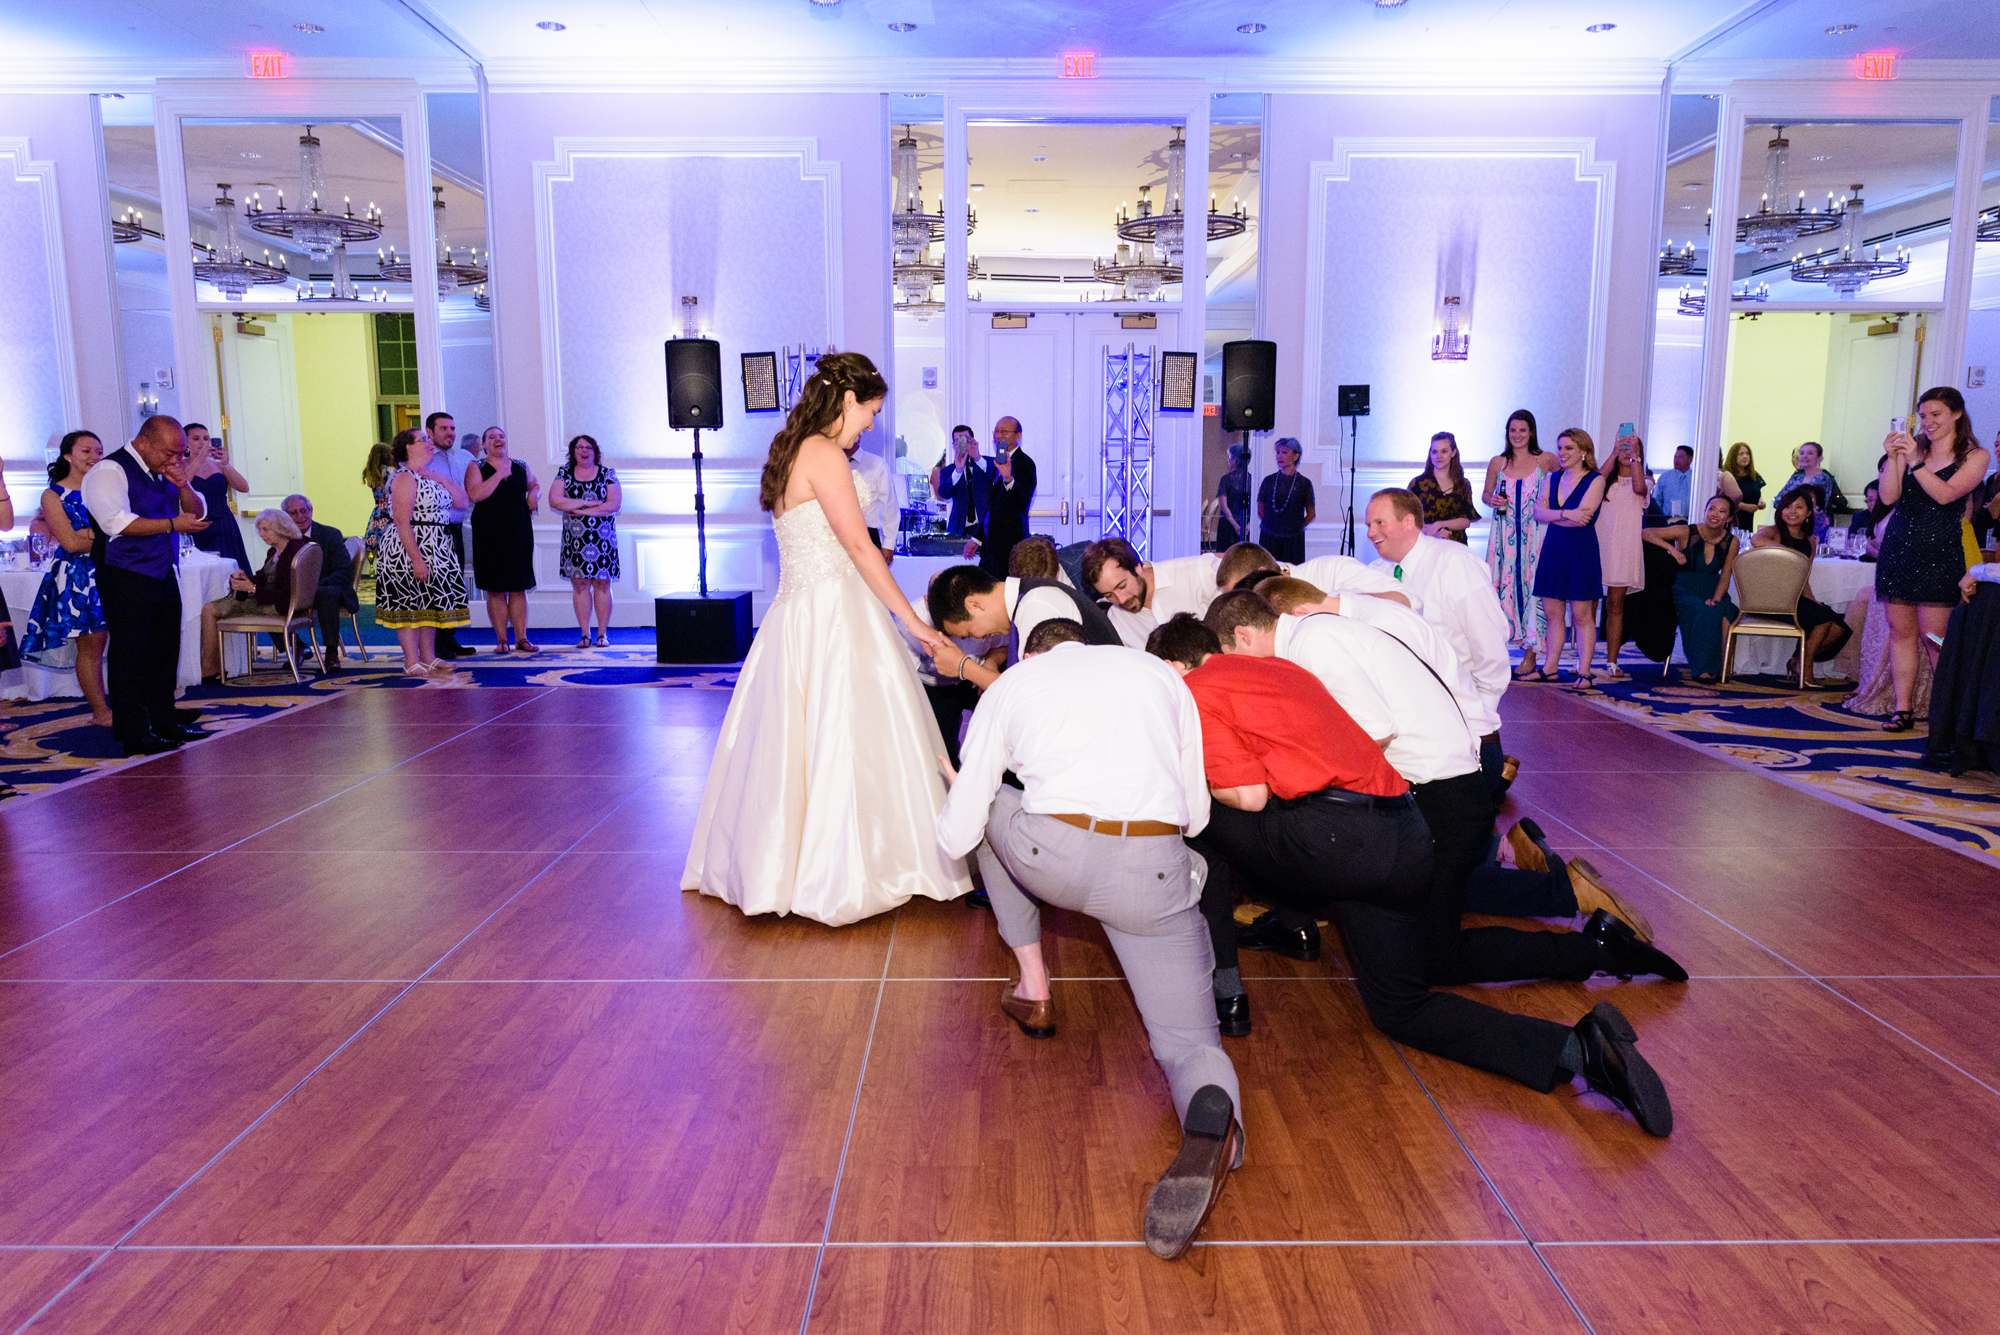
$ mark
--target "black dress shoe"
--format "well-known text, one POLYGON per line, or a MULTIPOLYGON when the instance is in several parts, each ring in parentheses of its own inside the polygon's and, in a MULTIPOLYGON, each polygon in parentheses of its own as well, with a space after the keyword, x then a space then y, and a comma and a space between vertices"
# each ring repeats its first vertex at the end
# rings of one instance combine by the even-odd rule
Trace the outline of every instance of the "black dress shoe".
POLYGON ((1239 1152, 1243 1137, 1229 1095, 1219 1086, 1207 1085, 1196 1091, 1191 1100, 1184 1125, 1184 1141, 1176 1159, 1149 1192, 1144 1219, 1144 1239, 1149 1250, 1164 1259, 1175 1259, 1186 1250, 1216 1201, 1239 1152))
POLYGON ((1604 961, 1600 969, 1624 979, 1646 974, 1657 975, 1670 981, 1685 982, 1689 976, 1684 968, 1664 952, 1640 939, 1628 924, 1613 916, 1605 908, 1599 908, 1590 916, 1581 933, 1597 944, 1604 961))
POLYGON ((1576 1024, 1575 1031, 1583 1049, 1583 1075, 1592 1090, 1616 1101, 1632 1112, 1642 1129, 1655 1136, 1664 1137, 1672 1132, 1673 1116, 1668 1096, 1658 1075, 1636 1048, 1637 1036, 1626 1017, 1610 1002, 1600 1002, 1576 1024))
POLYGON ((176 750, 182 744, 178 738, 171 739, 148 733, 144 738, 123 741, 123 747, 127 757, 148 756, 160 754, 176 750))
POLYGON ((976 889, 971 891, 964 897, 964 901, 970 906, 991 911, 990 896, 986 890, 976 889))
POLYGON ((1228 1037, 1246 1037, 1252 1032, 1252 1026, 1247 995, 1240 993, 1229 998, 1217 998, 1215 1004, 1221 1035, 1228 1037))
POLYGON ((173 713, 174 721, 185 728, 192 728, 203 716, 203 710, 176 708, 173 713))
POLYGON ((1301 962, 1315 962, 1320 958, 1321 940, 1317 925, 1309 921, 1302 926, 1288 927, 1281 924, 1276 914, 1267 913, 1248 925, 1240 925, 1235 929, 1238 948, 1276 953, 1301 962))

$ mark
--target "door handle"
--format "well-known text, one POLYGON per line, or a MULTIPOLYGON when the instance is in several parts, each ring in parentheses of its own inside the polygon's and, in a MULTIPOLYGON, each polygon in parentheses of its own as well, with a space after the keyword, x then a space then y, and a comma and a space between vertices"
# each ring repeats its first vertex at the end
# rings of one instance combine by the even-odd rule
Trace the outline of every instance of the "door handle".
POLYGON ((1062 510, 1060 522, 1067 527, 1070 521, 1069 515, 1070 507, 1068 500, 1062 501, 1062 510))

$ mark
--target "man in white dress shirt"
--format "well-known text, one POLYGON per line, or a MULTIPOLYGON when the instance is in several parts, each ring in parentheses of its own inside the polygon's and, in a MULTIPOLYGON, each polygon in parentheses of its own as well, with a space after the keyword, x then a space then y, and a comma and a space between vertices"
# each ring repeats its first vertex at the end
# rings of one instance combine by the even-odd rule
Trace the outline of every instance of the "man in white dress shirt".
POLYGON ((1373 570, 1354 558, 1336 555, 1323 556, 1293 565, 1279 562, 1262 547, 1251 543, 1238 543, 1223 554, 1216 573, 1217 593, 1256 585, 1253 577, 1272 573, 1304 579, 1329 594, 1353 592, 1372 595, 1421 612, 1415 598, 1392 578, 1373 570))
POLYGON ((1201 723, 1194 699, 1172 667, 1127 647, 1083 645, 1077 623, 1046 619, 1026 641, 1023 660, 1000 677, 976 710, 938 827, 939 846, 955 858, 976 851, 1000 932, 1019 962, 1020 982, 1002 993, 1002 1011, 1032 1038, 1055 1036, 1049 978, 1041 951, 1038 901, 1091 914, 1101 922, 1125 974, 1184 1130, 1183 1150, 1148 1198, 1144 1237, 1154 1253, 1170 1258, 1184 1251, 1241 1154, 1240 1092, 1234 1066, 1222 1048, 1211 992, 1214 957, 1199 902, 1209 868, 1181 837, 1200 833, 1210 817, 1201 723), (1020 789, 1002 783, 1008 771, 1019 777, 1020 789))
POLYGON ((885 563, 892 563, 900 531, 900 512, 890 467, 877 455, 859 449, 859 437, 845 449, 851 469, 866 481, 870 499, 863 516, 873 542, 882 553, 885 563))
MULTIPOLYGON (((1388 575, 1419 598, 1419 612, 1445 635, 1497 719, 1500 700, 1512 679, 1507 626, 1489 568, 1463 544, 1423 535, 1423 504, 1408 489, 1392 488, 1375 492, 1366 509, 1367 534, 1380 556, 1371 569, 1388 575)), ((1496 803, 1511 781, 1496 721, 1495 730, 1481 738, 1481 768, 1496 803)))
MULTIPOLYGON (((1041 622, 1053 617, 1077 621, 1082 627, 1086 642, 1095 645, 1120 645, 1120 636, 1096 603, 1059 580, 1013 577, 998 580, 979 566, 963 565, 946 568, 931 579, 926 602, 936 628, 955 640, 999 637, 1008 647, 1007 666, 1019 661, 1026 640, 1041 622)), ((964 663, 962 652, 952 646, 939 646, 933 656, 941 676, 959 677, 985 692, 1000 676, 975 658, 964 663)))
POLYGON ((1281 616, 1257 593, 1239 590, 1219 597, 1205 620, 1226 651, 1284 658, 1310 670, 1407 782, 1434 840, 1431 888, 1425 904, 1427 969, 1433 985, 1537 979, 1584 980, 1600 970, 1626 977, 1649 973, 1684 982, 1688 976, 1671 958, 1641 941, 1628 925, 1607 913, 1594 914, 1582 932, 1558 933, 1500 928, 1461 929, 1468 876, 1489 852, 1495 809, 1481 778, 1477 726, 1460 708, 1439 672, 1416 649, 1350 616, 1281 616))
POLYGON ((1082 572, 1085 583, 1110 604, 1106 613, 1127 647, 1143 650, 1152 631, 1182 611, 1200 618, 1217 592, 1215 576, 1221 557, 1214 553, 1144 563, 1126 539, 1114 536, 1090 544, 1083 553, 1082 572))

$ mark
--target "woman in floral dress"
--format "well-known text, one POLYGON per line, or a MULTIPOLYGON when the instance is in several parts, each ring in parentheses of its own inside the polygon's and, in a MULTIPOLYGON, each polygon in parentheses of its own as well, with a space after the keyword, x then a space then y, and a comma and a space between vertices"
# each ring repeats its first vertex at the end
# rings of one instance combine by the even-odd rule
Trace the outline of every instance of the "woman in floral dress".
POLYGON ((556 473, 557 484, 549 504, 564 516, 558 575, 571 581, 575 614, 579 625, 578 649, 590 647, 590 619, 594 605, 598 627, 595 644, 606 647, 612 602, 611 586, 621 576, 615 516, 622 504, 622 490, 614 470, 602 465, 600 448, 593 437, 580 434, 569 442, 567 462, 556 473))

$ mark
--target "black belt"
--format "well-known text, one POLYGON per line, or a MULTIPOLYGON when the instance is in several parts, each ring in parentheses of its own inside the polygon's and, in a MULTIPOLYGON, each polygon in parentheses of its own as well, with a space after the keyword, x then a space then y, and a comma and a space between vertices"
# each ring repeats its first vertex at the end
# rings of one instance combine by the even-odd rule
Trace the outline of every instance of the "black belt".
POLYGON ((1343 805, 1366 807, 1375 811, 1392 812, 1405 810, 1414 806, 1414 796, 1408 791, 1395 796, 1383 796, 1361 793, 1334 787, 1329 787, 1318 791, 1302 795, 1298 801, 1321 801, 1343 805))
POLYGON ((454 526, 450 524, 442 521, 423 521, 414 519, 408 522, 414 527, 424 526, 431 527, 448 528, 454 526))

